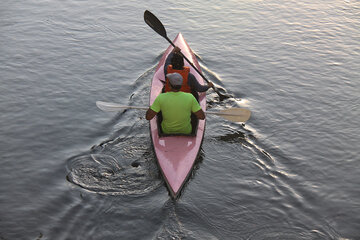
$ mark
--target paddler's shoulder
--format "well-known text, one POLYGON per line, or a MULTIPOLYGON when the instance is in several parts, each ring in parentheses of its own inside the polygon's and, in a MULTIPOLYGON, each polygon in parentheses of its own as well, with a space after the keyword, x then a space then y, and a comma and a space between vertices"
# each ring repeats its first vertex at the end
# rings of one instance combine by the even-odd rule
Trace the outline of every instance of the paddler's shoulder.
POLYGON ((180 91, 176 92, 168 92, 171 93, 174 95, 186 97, 190 97, 194 96, 190 93, 180 91))
POLYGON ((190 98, 191 98, 194 96, 190 93, 188 93, 180 91, 176 92, 170 91, 171 92, 162 93, 157 96, 159 96, 163 97, 170 96, 180 96, 190 98))

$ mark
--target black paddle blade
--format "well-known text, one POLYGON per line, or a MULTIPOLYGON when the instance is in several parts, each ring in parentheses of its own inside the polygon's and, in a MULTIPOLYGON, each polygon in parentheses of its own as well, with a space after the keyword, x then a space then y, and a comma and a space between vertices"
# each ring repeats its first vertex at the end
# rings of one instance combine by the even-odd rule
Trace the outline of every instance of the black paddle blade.
POLYGON ((144 13, 144 21, 155 31, 160 35, 165 38, 167 38, 166 30, 165 28, 158 18, 153 14, 149 11, 147 9, 144 13))

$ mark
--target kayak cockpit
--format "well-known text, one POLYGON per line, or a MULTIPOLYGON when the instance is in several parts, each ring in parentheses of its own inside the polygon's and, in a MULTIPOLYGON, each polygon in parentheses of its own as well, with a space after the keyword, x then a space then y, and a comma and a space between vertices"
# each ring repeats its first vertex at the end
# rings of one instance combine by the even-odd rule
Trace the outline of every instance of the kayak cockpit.
POLYGON ((182 133, 176 134, 167 134, 162 131, 161 123, 162 121, 162 117, 161 110, 157 115, 157 119, 158 133, 159 137, 163 137, 178 136, 189 136, 196 137, 196 135, 198 128, 199 121, 195 115, 195 114, 192 113, 191 115, 191 119, 192 131, 190 134, 180 134, 182 133))

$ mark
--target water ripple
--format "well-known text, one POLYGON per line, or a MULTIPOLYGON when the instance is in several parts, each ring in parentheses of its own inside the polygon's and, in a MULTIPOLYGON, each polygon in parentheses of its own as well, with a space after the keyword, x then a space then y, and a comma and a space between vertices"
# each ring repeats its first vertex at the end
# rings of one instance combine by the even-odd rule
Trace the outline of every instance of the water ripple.
POLYGON ((158 170, 155 161, 153 161, 154 156, 147 146, 137 145, 128 139, 123 141, 119 140, 109 142, 100 147, 93 148, 91 152, 76 156, 68 160, 68 166, 69 172, 67 176, 68 181, 85 189, 91 191, 101 194, 110 195, 141 195, 153 191, 162 185, 162 181, 158 178, 158 170))

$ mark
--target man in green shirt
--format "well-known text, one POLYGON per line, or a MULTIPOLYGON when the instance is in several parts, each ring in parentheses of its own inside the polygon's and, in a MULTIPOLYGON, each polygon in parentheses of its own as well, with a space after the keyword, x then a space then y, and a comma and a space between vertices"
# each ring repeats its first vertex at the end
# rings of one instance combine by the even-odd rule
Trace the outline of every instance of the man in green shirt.
POLYGON ((165 75, 169 80, 171 88, 171 92, 163 93, 159 94, 150 107, 146 113, 146 119, 151 120, 157 113, 161 111, 162 113, 163 120, 161 124, 162 129, 165 134, 190 134, 192 130, 191 119, 191 113, 194 113, 198 119, 205 119, 205 114, 201 108, 199 104, 195 98, 192 94, 179 91, 181 87, 183 80, 182 76, 178 73, 173 73, 165 75))

